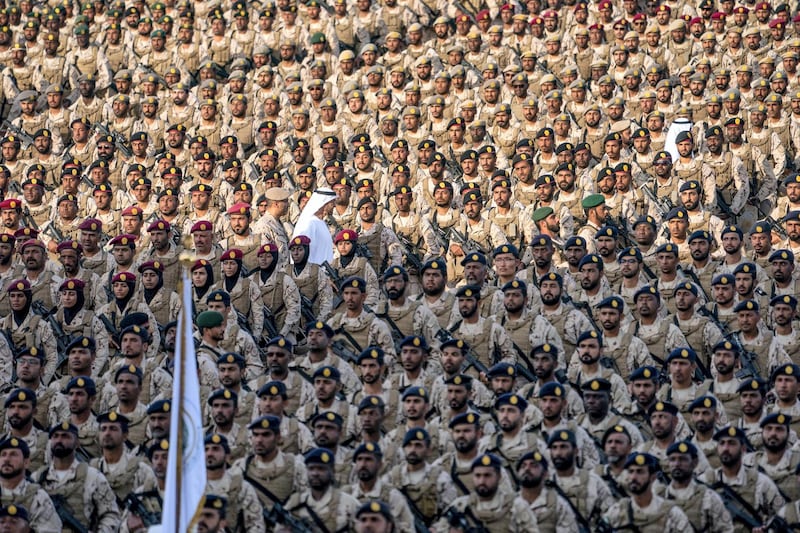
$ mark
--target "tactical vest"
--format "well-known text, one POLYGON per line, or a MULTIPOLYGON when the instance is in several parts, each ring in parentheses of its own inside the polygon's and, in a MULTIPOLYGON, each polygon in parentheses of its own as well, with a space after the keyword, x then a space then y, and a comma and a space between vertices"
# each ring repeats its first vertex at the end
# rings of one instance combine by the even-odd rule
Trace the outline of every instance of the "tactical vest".
MULTIPOLYGON (((444 293, 445 303, 446 304, 436 309, 429 308, 436 317, 440 328, 446 328, 449 324, 451 311, 456 303, 456 298, 452 291, 448 291, 444 293)), ((423 295, 420 295, 418 301, 423 302, 423 295)))
POLYGON ((514 244, 518 249, 522 249, 522 228, 516 224, 519 219, 520 211, 517 207, 511 209, 509 213, 505 215, 500 215, 496 208, 489 211, 487 219, 501 228, 509 243, 514 244))
MULTIPOLYGON (((89 465, 86 463, 79 462, 77 466, 75 479, 65 486, 57 487, 48 487, 46 490, 49 496, 59 496, 63 497, 65 509, 82 524, 88 526, 87 530, 95 530, 97 523, 90 523, 84 512, 84 488, 86 483, 89 465)), ((41 485, 47 476, 49 466, 39 476, 37 482, 41 485)), ((64 531, 72 531, 77 532, 64 525, 64 531)))
POLYGON ((200 135, 206 137, 208 141, 209 148, 213 148, 213 150, 218 151, 221 135, 221 121, 217 119, 213 124, 209 125, 199 124, 195 129, 196 135, 200 135))
POLYGON ((66 58, 62 56, 55 56, 57 57, 47 58, 40 63, 40 73, 47 82, 49 84, 56 84, 61 85, 64 80, 63 77, 64 67, 66 62, 66 58))
MULTIPOLYGON (((319 303, 317 296, 320 289, 318 281, 319 279, 319 265, 313 264, 307 264, 304 269, 309 269, 309 275, 301 279, 295 274, 293 268, 289 268, 289 274, 297 286, 300 293, 310 300, 313 304, 313 312, 314 316, 318 316, 319 312, 319 303)), ((262 300, 265 294, 262 291, 262 300)))
MULTIPOLYGON (((286 274, 282 272, 274 272, 273 275, 277 277, 276 282, 271 286, 260 285, 262 301, 271 312, 275 318, 275 326, 280 331, 285 323, 287 311, 283 298, 284 286, 284 277, 286 274)), ((317 265, 309 265, 318 267, 317 265)))
MULTIPOLYGON (((250 455, 245 460, 244 475, 246 479, 251 478, 261 485, 267 488, 273 495, 279 499, 279 503, 284 503, 294 491, 295 463, 292 456, 286 456, 284 466, 280 468, 274 467, 271 463, 265 466, 261 463, 256 463, 259 467, 253 466, 254 456, 250 455)), ((262 504, 266 508, 272 508, 275 502, 256 485, 254 484, 257 493, 262 504)))
MULTIPOLYGON (((590 517, 592 509, 588 509, 588 501, 589 471, 581 468, 578 472, 580 482, 577 485, 567 488, 559 486, 570 501, 580 514, 581 516, 590 517)), ((557 478, 555 478, 556 482, 557 484, 557 478)))
POLYGON ((149 302, 145 302, 155 318, 157 323, 161 325, 166 325, 169 321, 171 312, 169 302, 171 292, 166 289, 166 283, 156 293, 149 302))
POLYGON ((4 506, 8 506, 9 504, 22 505, 32 513, 34 510, 34 500, 38 491, 41 487, 37 484, 28 480, 27 482, 26 488, 21 496, 14 496, 8 491, 0 491, 0 503, 4 506))
POLYGON ((633 510, 630 498, 625 498, 619 502, 627 509, 627 521, 624 527, 618 528, 622 530, 629 529, 643 533, 663 533, 666 527, 671 509, 674 507, 674 503, 665 501, 663 505, 658 508, 658 513, 654 516, 644 516, 636 515, 633 510))
POLYGON ((430 524, 438 514, 438 495, 436 483, 441 473, 441 467, 436 465, 431 465, 430 471, 420 484, 402 484, 401 469, 405 467, 401 465, 390 472, 391 485, 397 488, 408 499, 417 507, 422 515, 426 524, 430 524))
POLYGON ((123 501, 132 492, 137 488, 134 484, 136 472, 143 458, 134 456, 128 458, 126 466, 123 470, 115 473, 110 470, 105 462, 98 459, 92 459, 91 466, 100 470, 104 475, 108 481, 113 491, 117 496, 118 501, 123 501))
POLYGON ((647 346, 648 350, 655 360, 666 361, 666 356, 667 356, 664 343, 669 330, 670 323, 665 320, 660 320, 658 323, 658 329, 654 335, 644 335, 640 330, 640 325, 637 321, 633 334, 644 342, 647 346))
POLYGON ((104 50, 105 55, 111 67, 112 72, 117 72, 122 66, 125 59, 125 47, 121 45, 115 46, 107 45, 104 50))
POLYGON ((388 250, 387 253, 387 257, 384 258, 381 254, 381 238, 384 227, 380 222, 375 224, 374 232, 373 232, 368 235, 359 234, 358 241, 359 244, 363 244, 369 251, 372 254, 368 261, 376 273, 382 273, 388 265, 386 264, 388 260, 388 250))
POLYGON ((229 36, 225 36, 223 39, 219 40, 210 39, 208 50, 210 57, 210 59, 220 65, 227 65, 231 57, 231 40, 229 36))
POLYGON ((344 45, 344 49, 354 50, 356 41, 355 30, 352 18, 347 16, 340 18, 334 16, 331 20, 337 37, 341 45, 344 45))
POLYGON ((458 467, 457 461, 455 455, 452 455, 450 462, 450 466, 449 473, 460 495, 467 495, 474 490, 474 484, 469 465, 465 468, 462 469, 458 467))
POLYGON ((504 448, 502 431, 497 431, 494 436, 490 440, 491 444, 487 448, 487 453, 491 453, 496 455, 502 459, 504 467, 508 473, 512 481, 515 488, 518 488, 519 484, 516 474, 516 469, 517 463, 522 455, 528 451, 535 450, 538 437, 536 433, 523 430, 521 437, 527 441, 527 446, 523 449, 518 450, 513 452, 504 448))
POLYGON ((348 344, 352 344, 347 337, 340 333, 342 331, 346 331, 352 339, 358 343, 358 347, 355 346, 357 353, 369 346, 369 329, 372 322, 378 318, 371 314, 372 320, 365 320, 363 325, 358 329, 352 329, 352 326, 348 326, 348 328, 344 328, 344 326, 340 326, 340 329, 336 331, 337 335, 333 338, 342 340, 348 344))
POLYGON ((535 188, 525 187, 523 183, 519 182, 513 191, 515 199, 521 203, 525 208, 537 202, 538 200, 538 196, 535 188))
MULTIPOLYGON (((289 454, 295 454, 302 453, 298 445, 297 438, 288 439, 282 438, 280 440, 280 447, 282 452, 289 454)), ((299 430, 299 422, 297 418, 284 416, 281 423, 285 422, 288 426, 288 434, 297 437, 299 430)), ((299 393, 300 387, 298 386, 295 393, 295 397, 293 400, 291 392, 287 393, 290 395, 286 408, 287 412, 295 412, 299 406, 299 393), (292 406, 294 410, 289 410, 292 406), (294 400, 294 406, 291 405, 294 400)), ((290 375, 297 373, 290 373, 290 375)))
POLYGON ((526 320, 515 321, 514 323, 505 320, 504 318, 501 324, 503 326, 513 342, 525 355, 529 354, 532 347, 530 339, 530 335, 534 326, 534 321, 535 315, 529 314, 526 320))
POLYGON ((581 204, 582 199, 581 194, 575 194, 573 199, 568 199, 562 198, 559 194, 558 201, 568 209, 576 222, 576 227, 583 225, 585 221, 585 213, 581 204))
POLYGON ((407 308, 401 310, 392 306, 387 306, 386 314, 404 335, 414 335, 414 326, 413 322, 414 316, 418 308, 422 305, 421 302, 410 300, 407 308))
POLYGON ((91 45, 86 49, 77 51, 75 58, 74 66, 84 75, 94 75, 97 71, 97 62, 98 48, 95 46, 91 45))
POLYGON ((688 64, 691 55, 692 47, 692 43, 688 40, 686 40, 682 43, 678 44, 671 40, 667 41, 667 49, 669 49, 673 55, 674 65, 676 69, 682 68, 688 64))
POLYGON ((13 77, 17 87, 21 92, 34 89, 33 80, 34 68, 27 66, 25 66, 20 68, 10 67, 10 71, 13 77))
POLYGON ((763 337, 759 344, 754 344, 746 342, 739 332, 736 333, 738 336, 744 349, 748 351, 753 352, 756 356, 756 368, 761 376, 769 376, 769 349, 772 339, 772 333, 768 331, 763 332, 763 337))
POLYGON ((41 317, 31 312, 30 316, 29 325, 21 328, 14 325, 14 329, 11 330, 11 339, 14 344, 19 347, 23 346, 28 347, 36 347, 41 348, 41 340, 38 335, 37 330, 41 317))
POLYGON ((385 6, 382 10, 383 19, 386 26, 387 31, 392 32, 397 32, 403 34, 405 30, 405 25, 403 21, 403 8, 391 10, 385 6))
POLYGON ((622 339, 617 348, 613 349, 604 346, 603 352, 604 356, 608 357, 614 360, 619 370, 620 375, 625 379, 628 377, 633 369, 629 368, 627 360, 628 353, 634 333, 630 330, 632 328, 628 328, 622 335, 622 339))
POLYGON ((590 79, 591 75, 591 65, 593 61, 594 55, 593 51, 589 48, 578 51, 574 57, 577 67, 583 79, 590 79))
POLYGON ((703 317, 695 317, 696 322, 692 325, 678 320, 677 317, 673 317, 673 321, 678 327, 686 338, 686 342, 693 347, 697 355, 704 364, 709 360, 706 351, 706 345, 704 335, 705 328, 709 318, 703 317))
POLYGON ((74 338, 80 336, 84 336, 93 337, 93 325, 92 323, 95 316, 94 312, 86 310, 83 314, 83 319, 77 323, 74 322, 67 324, 64 318, 64 308, 60 306, 55 315, 56 320, 62 327, 65 333, 74 338))
POLYGON ((490 353, 491 343, 490 336, 493 322, 484 318, 481 331, 478 335, 468 334, 462 331, 460 327, 454 331, 454 336, 464 341, 467 345, 471 347, 478 359, 488 367, 492 366, 499 361, 497 354, 490 353))
MULTIPOLYGON (((729 486, 732 491, 739 495, 741 499, 748 503, 753 509, 762 514, 765 510, 757 507, 756 504, 757 500, 756 495, 756 490, 758 478, 758 469, 754 467, 741 466, 745 471, 745 480, 743 484, 735 487, 729 486)), ((714 477, 714 481, 721 481, 721 475, 718 471, 714 477)))
POLYGON ((542 315, 555 329, 562 341, 563 347, 564 345, 565 354, 569 354, 573 353, 575 349, 575 345, 568 341, 566 333, 566 321, 569 308, 563 307, 560 313, 542 315))
POLYGON ((785 498, 787 502, 797 500, 800 495, 800 487, 797 482, 796 469, 800 463, 800 452, 794 450, 790 448, 784 452, 790 455, 789 465, 780 470, 764 467, 760 465, 759 460, 766 455, 763 450, 755 452, 754 465, 768 475, 776 484, 785 498))
POLYGON ((706 516, 702 507, 704 498, 704 494, 707 489, 698 483, 696 484, 694 492, 686 499, 682 499, 678 502, 667 486, 665 494, 665 499, 676 502, 687 517, 694 528, 695 531, 704 531, 707 526, 714 521, 714 517, 710 516, 706 516))
MULTIPOLYGON (((249 278, 244 278, 240 277, 235 284, 238 285, 239 289, 235 295, 231 293, 231 305, 246 317, 250 315, 251 306, 253 302, 250 301, 250 285, 253 281, 249 278)), ((224 279, 222 284, 224 289, 224 279)), ((235 291, 236 286, 234 286, 235 291)))
POLYGON ((777 123, 768 123, 770 133, 775 133, 778 137, 782 145, 785 149, 790 159, 792 159, 794 155, 794 148, 792 144, 792 141, 789 121, 782 119, 777 123))
POLYGON ((724 152, 720 158, 714 158, 710 157, 705 161, 712 169, 714 173, 717 190, 717 194, 721 193, 724 201, 729 205, 736 191, 732 186, 734 182, 732 166, 732 154, 729 152, 724 152))
POLYGON ((236 120, 232 120, 228 125, 234 132, 241 146, 246 147, 253 144, 254 140, 252 122, 247 120, 242 121, 236 120))
POLYGON ((477 507, 478 499, 477 494, 471 494, 468 506, 471 510, 473 515, 482 523, 483 527, 481 530, 502 532, 511 531, 511 524, 515 493, 505 497, 504 505, 498 510, 482 510, 477 507))
POLYGON ((772 156, 771 151, 771 136, 769 130, 765 129, 758 135, 751 133, 750 137, 748 137, 748 144, 757 148, 770 160, 772 156))
POLYGON ((584 141, 589 145, 592 155, 596 158, 600 158, 605 153, 604 148, 604 141, 606 134, 605 130, 603 128, 599 128, 594 132, 589 132, 588 130, 584 130, 584 141))
MULTIPOLYGON (((687 233, 688 235, 698 230, 706 230, 709 228, 709 224, 711 213, 704 210, 702 219, 698 222, 693 222, 690 218, 687 233)), ((730 190, 726 190, 722 192, 724 197, 729 206, 732 199, 732 195, 730 190)), ((717 194, 719 194, 721 190, 717 190, 717 194)))
POLYGON ((218 343, 221 352, 234 352, 239 353, 240 351, 237 341, 241 329, 237 322, 232 323, 230 330, 223 340, 218 343))
MULTIPOLYGON (((199 53, 199 48, 196 46, 185 47, 182 45, 177 46, 177 54, 183 61, 186 68, 190 73, 195 72, 198 70, 200 58, 199 53)), ((171 125, 174 122, 168 121, 171 125)))

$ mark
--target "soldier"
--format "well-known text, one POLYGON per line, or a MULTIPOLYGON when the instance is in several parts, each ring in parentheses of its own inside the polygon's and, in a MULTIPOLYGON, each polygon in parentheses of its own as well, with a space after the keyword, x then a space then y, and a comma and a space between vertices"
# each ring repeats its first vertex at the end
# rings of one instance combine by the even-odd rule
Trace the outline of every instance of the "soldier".
POLYGON ((146 484, 154 485, 156 481, 153 471, 141 458, 130 454, 127 448, 128 424, 128 418, 114 411, 110 411, 97 417, 99 427, 98 438, 102 453, 101 457, 94 458, 89 464, 105 476, 116 496, 118 504, 122 504, 130 493, 136 488, 146 484))
POLYGON ((344 309, 337 312, 329 321, 330 326, 336 335, 335 339, 350 345, 357 354, 366 346, 380 346, 389 357, 395 358, 395 348, 389 327, 372 312, 367 310, 367 282, 361 277, 349 277, 343 281, 339 289, 341 295, 343 299, 344 309))
POLYGON ((625 468, 629 477, 628 486, 631 496, 618 501, 603 514, 603 521, 613 528, 623 528, 627 526, 640 527, 658 527, 670 532, 679 532, 691 527, 689 520, 679 506, 668 501, 653 493, 653 486, 658 468, 658 459, 651 455, 644 453, 634 453, 629 456, 625 463, 625 468))
POLYGON ((533 432, 526 430, 524 420, 528 403, 524 398, 516 394, 503 394, 496 399, 494 406, 498 423, 498 431, 493 435, 487 435, 481 448, 497 457, 512 480, 515 489, 519 488, 519 481, 516 475, 516 466, 521 457, 530 450, 544 452, 545 448, 544 442, 533 432))
POLYGON ((0 480, 3 496, 0 500, 3 506, 11 506, 13 501, 19 507, 23 507, 29 510, 29 521, 36 530, 51 533, 62 531, 62 525, 51 500, 47 493, 37 484, 26 478, 25 472, 30 465, 30 449, 24 440, 13 437, 9 437, 0 441, 0 461, 4 469, 4 473, 0 480))
MULTIPOLYGON (((326 320, 331 316, 332 288, 324 269, 319 264, 309 263, 309 252, 311 241, 307 236, 301 235, 292 238, 289 245, 289 252, 293 266, 287 266, 288 274, 292 277, 300 292, 308 301, 311 309, 305 309, 306 313, 311 313, 320 320, 326 320)), ((304 325, 308 327, 308 317, 304 315, 304 325)), ((308 308, 309 304, 303 307, 308 308)))
POLYGON ((483 454, 474 461, 471 468, 475 489, 468 495, 460 497, 451 503, 445 517, 436 524, 437 529, 446 529, 448 524, 464 527, 474 527, 483 528, 489 531, 511 531, 516 532, 538 530, 536 516, 526 501, 514 493, 503 490, 500 482, 502 465, 500 459, 490 454, 483 454))
POLYGON ((225 387, 212 392, 207 399, 209 418, 212 422, 205 429, 206 434, 216 434, 226 438, 229 448, 229 454, 233 461, 240 459, 246 454, 246 425, 240 425, 236 420, 238 412, 238 395, 225 387))
POLYGON ((227 439, 219 434, 211 433, 205 437, 205 448, 207 479, 206 492, 226 494, 230 496, 232 523, 237 527, 261 533, 265 532, 265 527, 261 504, 255 490, 251 484, 243 479, 243 475, 238 472, 228 470, 227 461, 230 451, 227 439))
POLYGON ((253 421, 249 426, 252 452, 237 461, 233 466, 234 472, 240 472, 242 476, 257 492, 261 505, 270 510, 275 504, 283 504, 293 493, 302 489, 307 481, 305 465, 300 455, 285 453, 278 445, 281 434, 281 419, 271 415, 264 415, 253 421))
POLYGON ((408 298, 407 292, 410 288, 408 272, 401 266, 391 266, 383 274, 384 289, 388 300, 385 314, 379 315, 387 321, 393 331, 393 335, 401 338, 416 332, 421 332, 424 338, 433 339, 440 329, 436 317, 430 309, 419 301, 408 298))
POLYGON ((109 533, 116 530, 120 522, 120 515, 114 493, 105 477, 97 470, 86 463, 77 461, 76 452, 79 445, 78 427, 65 421, 51 427, 49 433, 52 462, 35 473, 34 478, 49 495, 61 512, 61 516, 71 517, 76 523, 96 531, 109 533))
POLYGON ((734 530, 730 514, 718 494, 708 487, 697 482, 694 476, 697 465, 698 450, 691 442, 675 442, 667 450, 668 462, 669 466, 668 471, 671 481, 664 489, 661 495, 669 501, 673 501, 683 510, 693 527, 697 530, 720 532, 729 532, 734 530))
POLYGON ((285 509, 300 519, 308 520, 310 524, 314 524, 312 531, 336 531, 350 528, 359 504, 356 498, 333 486, 334 472, 334 453, 326 448, 315 448, 304 455, 307 472, 308 488, 292 494, 286 504, 285 509))
POLYGON ((735 531, 745 531, 749 524, 762 524, 767 521, 768 517, 778 512, 785 502, 774 482, 765 474, 743 464, 744 449, 747 438, 745 432, 740 428, 729 426, 721 429, 714 435, 718 448, 718 453, 722 464, 720 468, 708 471, 704 477, 705 482, 714 485, 717 492, 725 498, 733 497, 746 503, 754 513, 748 516, 734 516, 735 531))
POLYGON ((313 448, 313 436, 307 426, 299 421, 295 416, 288 414, 287 403, 288 398, 286 386, 280 381, 270 381, 261 387, 257 393, 259 399, 255 415, 262 416, 271 415, 281 419, 279 446, 284 453, 298 454, 313 448))
POLYGON ((613 497, 608 487, 597 474, 590 470, 578 467, 576 463, 577 449, 575 435, 569 430, 554 431, 550 436, 547 444, 554 470, 549 476, 560 495, 568 499, 571 507, 579 524, 587 528, 591 528, 600 521, 601 515, 607 511, 613 502, 613 497))
MULTIPOLYGON (((350 229, 342 229, 334 237, 334 244, 340 256, 334 259, 332 266, 339 280, 343 280, 349 277, 357 276, 366 280, 368 297, 365 303, 371 307, 378 303, 379 287, 377 273, 367 256, 362 256, 356 244, 358 239, 358 233, 350 229)), ((334 287, 338 291, 342 287, 334 287)), ((333 306, 335 312, 337 306, 333 306)))
POLYGON ((563 352, 563 345, 554 326, 543 317, 529 311, 529 304, 528 285, 523 281, 515 280, 507 283, 501 288, 504 296, 504 312, 500 320, 502 325, 506 330, 511 338, 515 352, 519 358, 529 366, 528 357, 532 347, 547 344, 555 348, 560 356, 563 352))
POLYGON ((362 503, 377 499, 386 502, 390 508, 396 524, 400 530, 413 530, 415 521, 415 517, 406 498, 398 489, 394 488, 383 480, 378 477, 383 468, 383 454, 378 444, 368 443, 363 443, 353 452, 354 472, 358 482, 343 488, 343 491, 348 493, 362 503))
POLYGON ((393 467, 384 477, 385 482, 398 489, 408 500, 409 507, 429 527, 444 511, 452 500, 456 498, 455 488, 449 475, 440 465, 428 463, 428 459, 431 448, 431 437, 425 429, 419 428, 412 428, 407 431, 403 428, 397 428, 403 432, 402 447, 405 461, 393 467))
POLYGON ((33 297, 30 283, 22 278, 9 283, 6 289, 11 305, 11 312, 2 320, 2 328, 10 333, 10 339, 13 346, 22 346, 33 347, 45 354, 46 362, 42 381, 49 384, 56 369, 56 340, 50 325, 38 315, 31 311, 33 297))

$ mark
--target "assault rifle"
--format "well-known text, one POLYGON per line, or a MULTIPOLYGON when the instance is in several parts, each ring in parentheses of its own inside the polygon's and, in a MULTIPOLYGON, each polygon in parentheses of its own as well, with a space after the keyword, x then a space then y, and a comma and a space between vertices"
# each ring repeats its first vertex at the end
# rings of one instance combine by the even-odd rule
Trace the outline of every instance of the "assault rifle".
POLYGON ((337 272, 330 264, 328 261, 323 261, 322 265, 335 288, 335 291, 337 295, 332 304, 332 309, 335 310, 342 302, 342 298, 339 293, 341 286, 342 281, 343 281, 337 272))
POLYGON ((451 506, 445 513, 444 516, 447 520, 451 528, 460 530, 465 533, 490 533, 483 523, 473 516, 471 512, 467 510, 462 512, 451 506))
MULTIPOLYGON (((275 317, 271 310, 266 306, 264 306, 263 311, 264 320, 263 321, 263 331, 267 333, 270 339, 277 337, 279 334, 275 317)), ((237 312, 239 316, 243 316, 241 314, 237 312)), ((246 318, 245 321, 246 324, 246 318)))
POLYGON ((482 246, 471 238, 463 234, 453 226, 448 229, 450 240, 461 246, 464 252, 467 253, 477 251, 484 255, 488 255, 487 250, 482 246))
MULTIPOLYGON (((472 348, 471 346, 465 356, 465 361, 467 364, 467 368, 471 367, 480 373, 488 374, 489 370, 479 359, 472 348)), ((435 335, 438 340, 443 343, 454 338, 451 331, 442 328, 435 335)))
POLYGON ((409 239, 409 238, 401 234, 397 234, 401 244, 404 249, 404 254, 408 262, 410 267, 418 272, 421 272, 423 264, 420 255, 418 246, 413 245, 409 239))
POLYGON ((129 159, 133 154, 131 147, 127 146, 126 141, 123 135, 115 131, 111 131, 107 125, 98 122, 92 127, 95 131, 103 136, 108 136, 112 137, 116 149, 122 154, 124 158, 129 159))
POLYGON ((762 523, 755 509, 728 485, 719 481, 710 486, 711 489, 717 492, 722 499, 725 506, 734 521, 745 525, 748 530, 762 527, 762 523))
POLYGON ((77 533, 89 533, 89 529, 85 526, 77 519, 69 508, 66 498, 62 495, 54 494, 49 496, 50 497, 60 519, 65 526, 77 533))
POLYGON ((304 320, 308 323, 313 323, 316 319, 313 310, 313 302, 307 297, 300 292, 301 308, 301 315, 304 320))
POLYGON ((149 511, 140 498, 140 496, 151 496, 153 492, 157 495, 156 491, 137 494, 132 492, 125 499, 123 503, 126 508, 141 519, 145 527, 148 527, 161 524, 162 520, 161 513, 149 511))
POLYGON ((619 237, 622 241, 623 246, 627 248, 636 245, 631 238, 624 220, 620 216, 619 219, 615 219, 610 215, 608 215, 605 220, 605 224, 612 228, 616 229, 619 237))
POLYGON ((341 340, 337 339, 331 343, 330 347, 334 354, 341 358, 343 360, 353 365, 357 365, 358 355, 352 350, 341 340))
POLYGON ((275 502, 270 510, 263 508, 263 516, 267 524, 274 528, 279 525, 283 526, 293 533, 305 533, 312 530, 311 526, 306 522, 295 517, 290 513, 279 503, 275 502))
POLYGON ((9 121, 5 120, 2 125, 3 129, 19 138, 23 149, 27 149, 32 146, 34 141, 33 137, 24 130, 16 126, 9 121))
POLYGON ((751 351, 745 350, 740 338, 736 332, 731 332, 725 323, 720 321, 717 316, 702 305, 697 312, 710 319, 720 330, 723 334, 723 338, 730 341, 735 347, 740 355, 740 361, 742 368, 736 372, 736 377, 741 380, 752 377, 761 376, 757 364, 757 355, 751 351))
POLYGON ((56 338, 58 358, 56 365, 56 371, 68 360, 67 349, 72 339, 70 335, 65 332, 61 324, 55 319, 56 307, 48 311, 45 307, 42 301, 37 300, 32 304, 31 309, 35 314, 39 315, 42 319, 46 320, 51 327, 56 338))
POLYGON ((35 220, 31 214, 29 209, 26 205, 22 210, 22 217, 26 227, 32 228, 38 232, 39 231, 39 227, 35 220))

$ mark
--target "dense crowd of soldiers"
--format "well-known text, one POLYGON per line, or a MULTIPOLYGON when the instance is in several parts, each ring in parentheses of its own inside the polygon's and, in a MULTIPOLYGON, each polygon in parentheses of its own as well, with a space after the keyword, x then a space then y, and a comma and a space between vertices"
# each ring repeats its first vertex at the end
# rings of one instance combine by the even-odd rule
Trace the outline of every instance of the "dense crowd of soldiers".
POLYGON ((798 300, 800 289, 800 14, 789 4, 703 0, 529 1, 340 0, 88 2, 20 0, 0 8, 0 333, 0 429, 0 533, 139 533, 161 521, 169 449, 172 388, 179 314, 192 319, 204 417, 207 496, 197 519, 198 532, 605 532, 756 532, 800 530, 800 350, 798 300), (189 272, 193 308, 184 310, 179 293, 184 268, 189 272))

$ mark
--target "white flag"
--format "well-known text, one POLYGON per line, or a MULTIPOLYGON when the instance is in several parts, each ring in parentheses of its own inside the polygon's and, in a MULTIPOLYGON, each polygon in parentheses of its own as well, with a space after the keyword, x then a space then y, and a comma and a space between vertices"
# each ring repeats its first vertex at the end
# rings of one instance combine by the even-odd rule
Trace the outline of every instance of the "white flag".
POLYGON ((170 429, 170 441, 162 518, 162 532, 167 533, 186 533, 194 526, 194 522, 203 503, 206 484, 206 473, 204 443, 201 412, 199 382, 191 319, 192 302, 190 294, 191 284, 186 272, 182 271, 182 308, 177 327, 170 429))

